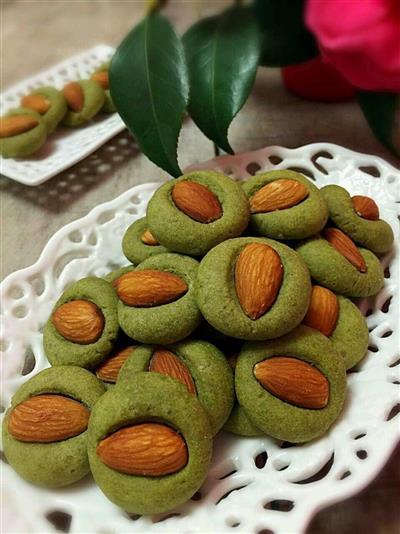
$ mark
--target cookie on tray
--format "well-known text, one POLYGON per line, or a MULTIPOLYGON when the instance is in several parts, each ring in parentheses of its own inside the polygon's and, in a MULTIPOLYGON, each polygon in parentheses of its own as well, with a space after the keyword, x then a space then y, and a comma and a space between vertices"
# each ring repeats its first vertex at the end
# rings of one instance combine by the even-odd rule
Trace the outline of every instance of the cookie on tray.
POLYGON ((62 121, 62 125, 69 127, 76 127, 88 122, 100 111, 105 101, 105 93, 103 88, 96 82, 92 80, 79 80, 77 81, 68 83, 63 89, 63 94, 67 102, 68 110, 62 121))
POLYGON ((111 114, 117 111, 112 99, 110 92, 109 85, 109 66, 110 62, 106 62, 101 64, 91 76, 91 80, 95 81, 97 83, 104 89, 105 93, 105 100, 102 108, 101 109, 102 112, 111 114))
POLYGON ((203 316, 217 330, 231 337, 248 340, 262 340, 282 336, 300 324, 307 310, 311 291, 311 284, 308 269, 299 255, 286 245, 269 239, 248 237, 228 240, 212 249, 201 261, 196 282, 196 299, 203 316))
POLYGON ((383 254, 389 251, 393 245, 394 237, 391 226, 386 222, 380 218, 379 209, 374 200, 370 197, 357 195, 352 197, 347 190, 342 187, 335 185, 327 185, 320 190, 329 208, 329 216, 334 225, 341 230, 360 246, 370 250, 376 254, 383 254))
POLYGON ((174 343, 183 339, 192 333, 199 325, 201 321, 201 315, 194 296, 194 284, 198 269, 198 262, 191 257, 170 253, 156 255, 149 258, 136 267, 135 270, 119 277, 116 287, 116 292, 118 296, 118 318, 120 326, 126 335, 142 343, 157 344, 167 344, 174 343))
POLYGON ((344 358, 347 370, 354 367, 366 354, 368 348, 369 336, 368 326, 364 317, 356 305, 344 296, 337 295, 328 289, 317 285, 313 285, 312 294, 308 311, 303 321, 304 324, 319 331, 330 339, 339 354, 344 358))
POLYGON ((60 366, 45 369, 23 384, 12 398, 12 403, 3 420, 3 442, 4 452, 8 462, 21 477, 34 484, 49 488, 65 486, 81 479, 90 471, 87 455, 87 427, 91 410, 105 391, 103 384, 90 372, 79 367, 69 366, 60 366))
POLYGON ((384 279, 383 270, 378 258, 369 250, 357 247, 351 239, 339 229, 331 227, 326 227, 321 234, 311 238, 299 244, 296 249, 307 265, 314 280, 320 285, 326 287, 336 293, 351 297, 365 297, 375 295, 383 287, 384 279))
POLYGON ((226 421, 232 409, 234 393, 233 376, 225 357, 217 348, 210 343, 202 340, 190 339, 171 345, 160 347, 142 345, 134 350, 120 371, 118 377, 117 386, 130 382, 132 376, 141 371, 155 372, 168 375, 184 383, 190 393, 198 398, 209 417, 213 435, 217 433, 226 421))
POLYGON ((0 154, 6 158, 13 158, 29 156, 38 150, 45 142, 47 138, 47 130, 44 122, 40 114, 28 108, 21 107, 9 111, 5 116, 0 119, 0 154))
POLYGON ((251 213, 250 224, 252 229, 258 234, 263 236, 281 240, 303 239, 316 234, 325 226, 328 218, 328 209, 325 201, 319 189, 309 180, 300 173, 289 170, 278 170, 255 175, 241 185, 249 199, 251 213))
POLYGON ((29 108, 39 113, 47 129, 48 134, 52 133, 64 117, 67 112, 67 103, 62 92, 53 87, 41 87, 34 90, 28 95, 24 96, 21 100, 21 105, 24 107, 29 108))
POLYGON ((150 230, 156 240, 171 251, 197 256, 203 255, 214 246, 227 239, 241 235, 249 223, 249 204, 241 186, 225 175, 209 171, 197 171, 184 175, 177 179, 168 181, 158 189, 150 200, 147 209, 147 222, 150 230))
POLYGON ((57 302, 48 321, 45 326, 43 340, 46 356, 52 365, 75 365, 87 368, 94 368, 104 360, 112 350, 119 333, 119 328, 117 312, 117 297, 115 291, 111 285, 103 279, 94 277, 87 277, 72 284, 67 288, 57 302))
POLYGON ((328 430, 340 414, 344 403, 346 391, 346 372, 344 359, 338 354, 331 341, 319 332, 303 325, 301 325, 285 336, 269 341, 245 343, 238 357, 235 376, 235 389, 239 402, 254 425, 266 434, 283 441, 304 442, 317 438, 328 430))
POLYGON ((170 252, 156 240, 148 228, 146 218, 141 218, 131 224, 123 236, 122 245, 123 252, 127 259, 134 264, 138 264, 150 257, 162 253, 170 252))
POLYGON ((186 387, 173 378, 156 373, 136 373, 128 383, 114 388, 103 395, 95 406, 89 423, 88 452, 91 470, 95 481, 105 495, 115 504, 130 513, 139 514, 153 514, 167 511, 189 500, 205 480, 210 464, 212 452, 212 435, 207 415, 197 398, 188 392, 186 387))

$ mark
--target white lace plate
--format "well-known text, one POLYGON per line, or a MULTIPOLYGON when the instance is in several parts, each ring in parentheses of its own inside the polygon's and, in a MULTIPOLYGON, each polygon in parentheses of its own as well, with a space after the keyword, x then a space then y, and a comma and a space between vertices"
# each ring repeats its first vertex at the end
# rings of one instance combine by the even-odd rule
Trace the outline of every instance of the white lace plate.
MULTIPOLYGON (((295 446, 266 437, 245 440, 222 432, 215 441, 213 464, 205 483, 192 500, 168 514, 147 517, 129 516, 106 499, 89 476, 73 486, 53 491, 37 488, 21 480, 7 464, 3 463, 3 501, 6 511, 3 528, 7 532, 49 532, 56 521, 66 531, 73 533, 168 532, 242 532, 258 534, 272 531, 277 533, 302 532, 314 514, 323 507, 348 497, 361 489, 375 477, 388 458, 400 435, 399 408, 400 365, 398 332, 399 320, 399 244, 398 238, 393 251, 382 260, 385 267, 385 286, 376 298, 361 300, 360 306, 367 316, 370 333, 369 354, 348 377, 348 396, 343 414, 326 435, 311 443, 295 446)), ((101 276, 126 262, 121 249, 121 236, 131 222, 144 215, 147 202, 158 184, 146 184, 134 187, 115 199, 96 207, 86 216, 64 227, 51 238, 36 264, 11 275, 2 283, 2 406, 8 406, 12 395, 21 384, 48 365, 42 346, 42 328, 55 301, 68 283, 88 275, 101 276)), ((297 169, 314 179, 319 186, 329 183, 342 184, 352 193, 372 196, 379 205, 381 217, 389 222, 398 236, 399 196, 399 172, 379 158, 356 153, 332 144, 314 144, 295 149, 273 147, 235 156, 225 156, 203 164, 201 168, 221 170, 236 179, 245 179, 256 171, 291 168, 297 169)))
MULTIPOLYGON (((41 149, 29 157, 13 159, 0 157, 0 167, 1 173, 10 178, 29 186, 37 186, 86 157, 112 137, 124 129, 125 125, 117 113, 109 114, 100 113, 86 125, 75 128, 58 127, 49 137, 41 149)), ((0 96, 0 116, 12 108, 19 107, 21 97, 27 94, 34 89, 48 85, 61 89, 68 82, 89 77, 100 64, 110 59, 114 52, 113 48, 106 45, 99 45, 80 54, 70 58, 41 73, 14 85, 0 96)))

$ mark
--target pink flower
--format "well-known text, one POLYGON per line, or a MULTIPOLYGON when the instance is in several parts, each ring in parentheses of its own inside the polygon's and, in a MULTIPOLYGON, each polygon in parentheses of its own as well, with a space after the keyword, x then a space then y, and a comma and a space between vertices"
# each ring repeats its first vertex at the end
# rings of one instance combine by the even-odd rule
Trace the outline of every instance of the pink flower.
POLYGON ((315 35, 319 43, 324 58, 341 73, 344 78, 358 88, 375 91, 383 91, 400 92, 400 0, 307 0, 306 13, 306 24, 315 35))

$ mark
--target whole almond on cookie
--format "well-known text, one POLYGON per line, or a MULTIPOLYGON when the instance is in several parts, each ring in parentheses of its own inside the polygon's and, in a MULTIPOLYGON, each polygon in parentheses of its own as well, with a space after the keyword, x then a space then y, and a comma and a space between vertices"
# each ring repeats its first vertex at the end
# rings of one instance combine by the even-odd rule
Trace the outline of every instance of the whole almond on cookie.
POLYGON ((302 323, 319 331, 327 337, 331 336, 336 326, 339 314, 339 304, 337 296, 330 290, 321 286, 313 285, 309 307, 305 317, 302 323))
POLYGON ((94 73, 91 75, 91 79, 96 82, 99 83, 106 91, 109 87, 109 76, 108 71, 101 71, 94 73))
POLYGON ((72 300, 58 307, 52 315, 52 321, 57 331, 66 339, 72 342, 80 344, 90 344, 96 342, 102 334, 104 326, 104 317, 100 309, 94 303, 83 300, 72 300))
POLYGON ((329 383, 326 377, 316 368, 304 361, 292 357, 280 356, 276 356, 264 360, 255 365, 254 370, 254 374, 256 378, 265 389, 281 400, 302 408, 315 409, 322 409, 328 404, 329 398, 329 383))
POLYGON ((251 243, 244 248, 237 258, 235 268, 235 283, 237 296, 240 304, 244 312, 250 319, 255 320, 264 315, 276 300, 282 282, 283 274, 283 266, 280 258, 277 252, 271 247, 265 244, 259 243, 251 243))
POLYGON ((136 347, 131 346, 124 349, 118 351, 110 357, 97 368, 96 372, 96 376, 101 380, 105 382, 111 383, 115 383, 117 381, 119 372, 126 361, 131 355, 136 347))
POLYGON ((63 91, 64 96, 67 102, 69 109, 75 112, 79 112, 83 109, 84 103, 84 94, 81 85, 77 82, 70 82, 64 86, 63 91))
POLYGON ((150 362, 149 371, 156 372, 172 377, 183 383, 191 394, 196 395, 196 390, 195 385, 192 377, 186 365, 174 354, 170 351, 163 349, 157 349, 154 353, 150 362))
POLYGON ((354 209, 359 216, 366 219, 371 220, 378 220, 380 215, 379 213, 379 209, 377 205, 374 200, 369 197, 357 195, 352 197, 352 202, 354 209))
POLYGON ((149 229, 146 229, 144 233, 143 233, 141 237, 141 241, 146 245, 151 246, 155 246, 159 245, 159 243, 155 238, 149 229))
POLYGON ((188 453, 185 441, 176 431, 164 424, 146 422, 118 430, 101 441, 97 447, 97 453, 102 462, 114 470, 131 475, 158 477, 174 473, 182 469, 188 462, 188 453))
POLYGON ((310 194, 307 188, 303 183, 290 179, 279 179, 265 185, 256 192, 250 199, 250 203, 251 213, 263 213, 290 208, 298 204, 306 198, 310 194))
POLYGON ((327 228, 322 232, 322 236, 359 271, 364 274, 367 270, 367 266, 363 257, 354 243, 344 232, 336 228, 327 228))
POLYGON ((51 105, 50 101, 42 95, 37 94, 28 95, 24 96, 21 100, 21 106, 32 109, 38 113, 42 115, 46 113, 49 109, 51 105))
POLYGON ((4 138, 11 137, 25 133, 33 129, 39 124, 38 120, 31 116, 27 115, 14 115, 7 117, 2 117, 0 120, 0 138, 4 138))
POLYGON ((80 434, 86 430, 90 414, 89 410, 81 403, 73 399, 61 395, 53 394, 43 394, 28 398, 13 408, 11 412, 8 424, 8 431, 14 438, 20 441, 42 443, 47 443, 65 440, 80 434))
POLYGON ((152 270, 146 270, 129 272, 119 277, 116 289, 119 299, 129 306, 144 307, 158 306, 172 302, 183 296, 188 290, 188 286, 184 280, 175 274, 164 271, 152 270))
POLYGON ((174 202, 178 209, 196 221, 202 223, 209 223, 219 219, 222 215, 222 207, 216 195, 207 187, 197 182, 185 180, 177 183, 173 188, 171 195, 174 202))

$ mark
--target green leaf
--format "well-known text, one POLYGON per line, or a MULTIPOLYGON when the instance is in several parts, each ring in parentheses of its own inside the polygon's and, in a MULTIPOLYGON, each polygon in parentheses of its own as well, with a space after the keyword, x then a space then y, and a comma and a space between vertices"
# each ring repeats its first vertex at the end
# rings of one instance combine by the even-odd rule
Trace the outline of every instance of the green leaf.
POLYGON ((319 53, 317 44, 311 32, 309 32, 305 26, 304 21, 305 4, 304 0, 254 0, 254 9, 263 33, 263 42, 261 64, 265 66, 276 67, 280 67, 304 62, 317 56, 319 53))
POLYGON ((182 44, 167 19, 157 13, 151 13, 127 35, 118 48, 112 60, 110 68, 110 85, 111 95, 119 114, 136 139, 142 151, 155 163, 173 176, 177 177, 182 174, 177 161, 177 143, 188 98, 188 89, 187 72, 182 44))
POLYGON ((394 133, 395 118, 396 110, 400 102, 400 94, 384 92, 376 92, 360 91, 357 95, 358 101, 365 117, 375 136, 388 150, 398 157, 400 157, 400 152, 394 145, 392 138, 394 133))
POLYGON ((190 86, 190 94, 189 111, 192 118, 205 135, 228 153, 233 153, 227 137, 228 127, 245 102, 253 85, 257 69, 261 47, 261 36, 257 22, 250 8, 236 6, 217 16, 201 20, 189 29, 183 38, 189 72, 190 86))

